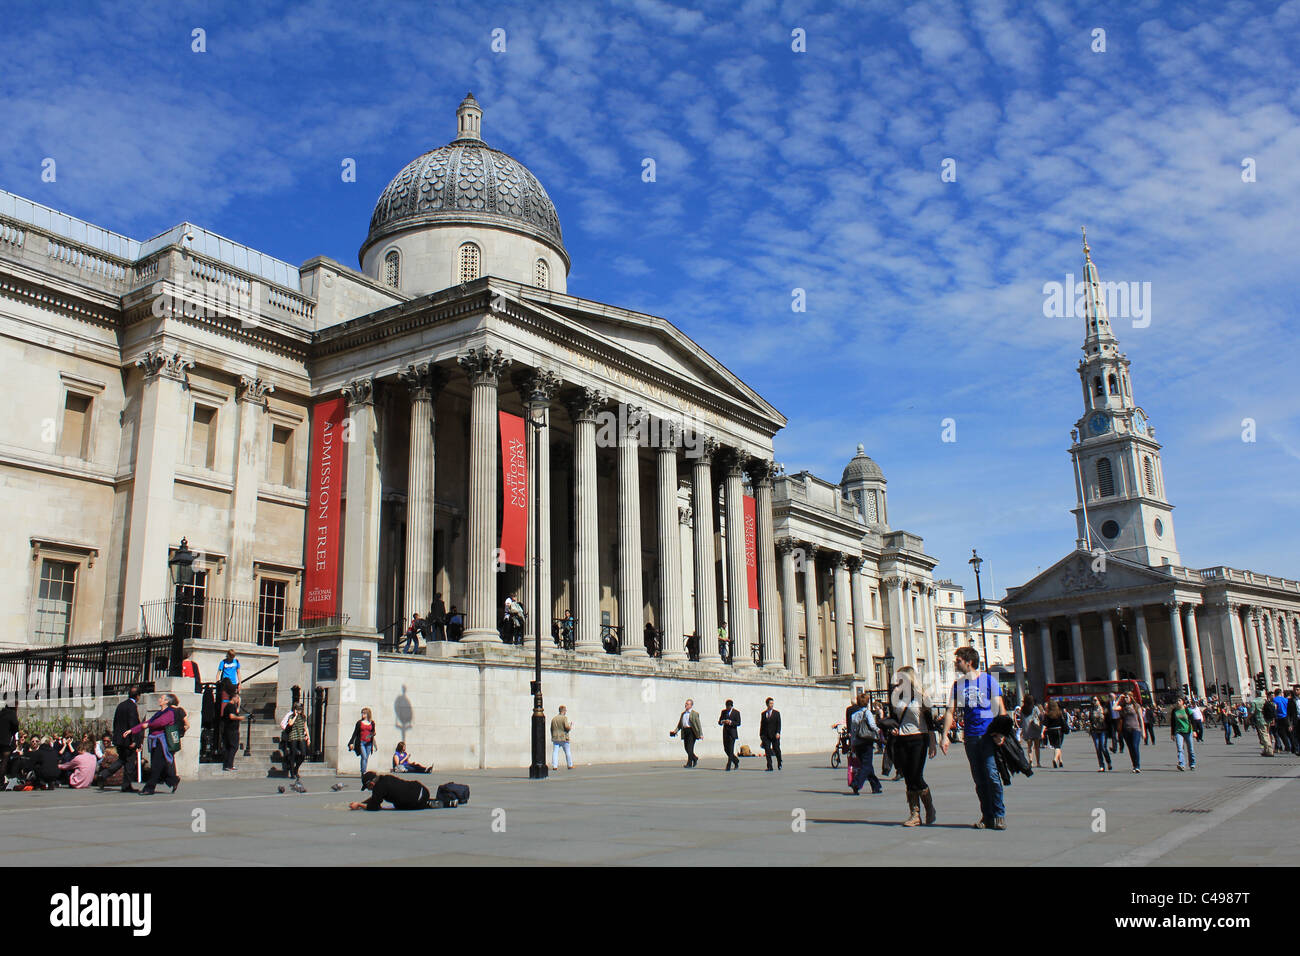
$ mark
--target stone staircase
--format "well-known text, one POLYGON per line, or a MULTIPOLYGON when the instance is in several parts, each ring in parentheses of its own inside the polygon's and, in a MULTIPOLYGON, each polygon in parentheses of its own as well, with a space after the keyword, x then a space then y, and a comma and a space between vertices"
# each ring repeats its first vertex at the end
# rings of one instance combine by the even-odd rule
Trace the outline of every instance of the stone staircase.
MULTIPOLYGON (((243 685, 241 689, 242 711, 252 714, 251 736, 247 727, 241 727, 241 746, 235 761, 236 772, 241 776, 272 777, 282 778, 282 758, 278 743, 281 730, 279 726, 280 715, 276 713, 278 686, 274 681, 243 685), (249 740, 249 754, 244 754, 244 742, 249 740)), ((300 776, 335 776, 335 770, 324 763, 315 763, 308 761, 300 767, 300 776)), ((199 777, 232 776, 224 773, 220 762, 199 764, 199 777)))

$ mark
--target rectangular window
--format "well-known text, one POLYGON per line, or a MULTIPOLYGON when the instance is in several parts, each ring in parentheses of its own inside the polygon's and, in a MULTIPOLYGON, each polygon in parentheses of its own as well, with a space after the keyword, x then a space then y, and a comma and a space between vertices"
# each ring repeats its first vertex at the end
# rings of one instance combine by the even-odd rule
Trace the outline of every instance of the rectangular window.
POLYGON ((277 425, 272 428, 270 457, 268 471, 268 480, 273 483, 293 486, 293 429, 277 425))
POLYGON ((217 429, 217 409, 195 404, 193 415, 189 463, 195 467, 213 469, 215 465, 216 433, 217 429))
POLYGON ((59 440, 58 454, 72 457, 87 458, 90 432, 90 418, 91 398, 69 392, 66 396, 62 427, 59 440))
POLYGON ((39 644, 66 644, 69 640, 74 603, 77 563, 43 559, 38 587, 34 639, 39 644))
POLYGON ((273 646, 275 640, 284 629, 287 588, 287 582, 263 577, 260 583, 257 622, 257 643, 262 646, 273 646))
POLYGON ((871 600, 871 612, 873 620, 879 620, 878 601, 878 593, 873 589, 870 594, 871 600))
POLYGON ((195 569, 192 584, 182 588, 180 597, 181 605, 176 612, 179 618, 180 629, 185 638, 192 639, 202 638, 204 634, 206 603, 206 584, 208 571, 195 569))

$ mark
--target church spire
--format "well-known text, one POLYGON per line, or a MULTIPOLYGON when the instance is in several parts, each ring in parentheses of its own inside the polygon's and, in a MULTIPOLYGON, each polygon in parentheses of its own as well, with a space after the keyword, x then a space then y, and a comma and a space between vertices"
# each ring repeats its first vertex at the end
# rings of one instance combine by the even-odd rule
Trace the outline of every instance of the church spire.
POLYGON ((1091 259, 1086 236, 1086 227, 1081 227, 1083 235, 1083 249, 1085 258, 1084 271, 1084 281, 1085 353, 1095 353, 1099 345, 1104 343, 1114 347, 1118 344, 1112 332, 1105 298, 1095 265, 1091 259))

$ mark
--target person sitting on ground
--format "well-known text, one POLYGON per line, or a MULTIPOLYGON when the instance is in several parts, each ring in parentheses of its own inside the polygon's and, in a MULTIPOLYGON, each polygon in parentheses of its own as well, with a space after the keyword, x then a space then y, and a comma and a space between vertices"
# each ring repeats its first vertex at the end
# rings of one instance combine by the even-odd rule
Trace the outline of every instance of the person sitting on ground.
POLYGON ((64 772, 63 783, 74 789, 85 789, 89 788, 94 778, 96 767, 96 760, 88 741, 83 741, 78 744, 76 755, 66 762, 59 764, 59 770, 64 772))
POLYGON ((363 788, 372 792, 370 798, 363 802, 349 802, 349 810, 360 810, 377 811, 383 809, 382 804, 389 801, 395 810, 418 810, 432 807, 433 802, 428 790, 424 785, 416 781, 404 780, 392 774, 380 775, 373 771, 367 771, 363 776, 363 788))
POLYGON ((31 755, 34 778, 33 782, 47 789, 56 789, 60 778, 59 761, 58 753, 51 738, 47 736, 40 741, 40 746, 31 755))
POLYGON ((412 762, 404 741, 399 741, 392 759, 393 772, 404 772, 420 774, 431 773, 433 768, 412 762))

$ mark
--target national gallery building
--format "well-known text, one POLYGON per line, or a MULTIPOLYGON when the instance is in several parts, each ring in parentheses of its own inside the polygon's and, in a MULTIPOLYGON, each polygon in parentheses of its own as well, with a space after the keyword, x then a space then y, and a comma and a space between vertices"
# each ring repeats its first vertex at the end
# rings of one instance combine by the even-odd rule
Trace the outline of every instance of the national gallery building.
POLYGON ((275 659, 277 642, 312 622, 386 645, 437 604, 463 615, 462 640, 437 655, 473 654, 476 646, 498 644, 506 596, 524 604, 529 634, 540 622, 551 657, 605 656, 614 639, 618 660, 653 667, 717 667, 812 686, 817 677, 884 687, 892 667, 937 662, 935 564, 917 535, 890 528, 884 476, 860 445, 837 484, 775 463, 772 437, 787 423, 780 411, 667 320, 568 293, 569 260, 555 208, 542 185, 520 162, 483 142, 480 105, 469 95, 456 112, 456 138, 408 163, 380 195, 355 270, 321 256, 296 267, 185 222, 145 242, 131 239, 0 191, 0 358, 11 402, 0 437, 0 482, 5 506, 0 642, 8 649, 105 641, 170 631, 176 610, 169 566, 184 538, 196 558, 185 594, 187 649, 209 661, 234 641, 246 657, 275 659), (573 648, 556 651, 552 623, 572 615, 573 648))

